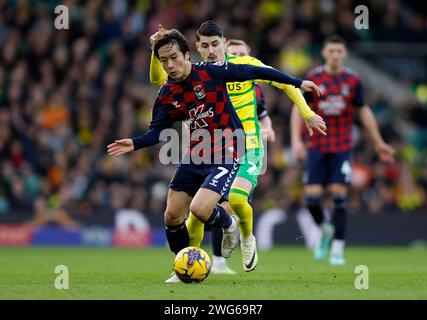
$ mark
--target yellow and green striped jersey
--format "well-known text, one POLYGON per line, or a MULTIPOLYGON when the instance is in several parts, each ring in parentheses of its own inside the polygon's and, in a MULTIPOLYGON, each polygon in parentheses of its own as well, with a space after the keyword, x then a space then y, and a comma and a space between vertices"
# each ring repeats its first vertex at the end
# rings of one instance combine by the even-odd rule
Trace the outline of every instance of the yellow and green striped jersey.
MULTIPOLYGON (((251 80, 243 82, 228 82, 226 85, 229 97, 243 126, 246 137, 246 149, 256 149, 263 148, 262 139, 257 114, 257 106, 256 93, 254 88, 255 80, 251 80)), ((248 56, 235 56, 226 54, 226 60, 232 63, 239 64, 247 64, 260 66, 264 65, 258 60, 248 56)))

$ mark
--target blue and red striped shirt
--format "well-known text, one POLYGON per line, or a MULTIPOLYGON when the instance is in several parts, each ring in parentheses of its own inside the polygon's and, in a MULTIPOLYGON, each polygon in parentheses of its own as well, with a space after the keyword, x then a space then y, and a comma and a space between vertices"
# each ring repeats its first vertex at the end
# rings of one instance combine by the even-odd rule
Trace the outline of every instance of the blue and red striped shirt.
POLYGON ((348 68, 344 68, 342 72, 337 74, 332 74, 326 71, 324 66, 319 66, 309 71, 306 78, 314 82, 323 90, 323 94, 319 98, 314 92, 306 92, 304 96, 311 109, 325 120, 327 127, 327 136, 324 136, 317 132, 314 132, 313 136, 309 136, 308 132, 305 128, 304 134, 307 146, 311 150, 316 150, 327 153, 332 153, 352 150, 352 139, 353 109, 364 106, 363 90, 361 80, 358 74, 348 68))

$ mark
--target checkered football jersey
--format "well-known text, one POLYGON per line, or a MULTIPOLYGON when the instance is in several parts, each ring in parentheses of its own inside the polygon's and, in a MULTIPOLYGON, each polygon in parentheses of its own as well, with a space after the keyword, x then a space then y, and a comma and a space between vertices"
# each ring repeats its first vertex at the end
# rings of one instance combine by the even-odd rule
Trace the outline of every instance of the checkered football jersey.
POLYGON ((327 153, 333 153, 351 150, 352 137, 351 133, 352 129, 353 118, 352 114, 353 108, 358 108, 364 105, 363 90, 360 77, 357 73, 347 67, 340 73, 335 75, 327 72, 323 65, 313 69, 308 72, 306 78, 314 82, 323 89, 323 95, 319 97, 314 93, 310 92, 306 92, 304 96, 311 109, 325 120, 327 127, 327 136, 324 136, 317 132, 314 132, 313 136, 309 136, 307 128, 304 129, 304 136, 307 143, 307 147, 311 150, 316 150, 327 153))
POLYGON ((153 108, 153 117, 149 128, 169 128, 176 121, 186 121, 190 130, 190 143, 189 150, 193 157, 196 153, 201 157, 205 157, 203 148, 196 148, 197 144, 208 142, 201 137, 197 135, 196 129, 204 129, 208 131, 211 144, 211 160, 228 157, 238 157, 244 155, 238 153, 239 149, 245 151, 245 143, 243 127, 229 99, 223 75, 226 72, 232 72, 220 64, 215 65, 203 63, 192 64, 192 70, 188 78, 180 83, 169 78, 160 89, 153 108), (237 148, 237 139, 226 139, 237 129, 241 129, 242 139, 238 140, 243 144, 243 149, 237 148), (224 139, 213 131, 217 129, 221 129, 224 139))

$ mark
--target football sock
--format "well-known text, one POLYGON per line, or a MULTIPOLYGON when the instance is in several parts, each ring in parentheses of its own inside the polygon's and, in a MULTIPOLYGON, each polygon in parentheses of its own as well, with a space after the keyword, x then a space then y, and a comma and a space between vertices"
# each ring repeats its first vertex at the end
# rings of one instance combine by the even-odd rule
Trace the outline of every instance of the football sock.
POLYGON ((324 219, 323 208, 322 210, 321 203, 321 197, 319 196, 306 196, 305 198, 307 207, 317 225, 319 226, 323 223, 324 219))
POLYGON ((243 238, 247 238, 252 235, 253 227, 253 211, 252 207, 249 203, 248 199, 249 197, 249 193, 243 189, 236 187, 232 187, 230 191, 229 198, 229 202, 234 214, 235 214, 239 217, 240 221, 239 220, 240 230, 243 238))
POLYGON ((347 217, 346 210, 346 197, 344 196, 334 196, 333 199, 334 204, 333 219, 333 223, 335 228, 334 239, 343 240, 345 239, 346 227, 346 221, 347 217))
POLYGON ((189 236, 188 231, 186 227, 185 222, 182 222, 182 223, 176 226, 172 226, 166 225, 166 231, 165 229, 167 239, 169 244, 170 250, 176 254, 184 248, 189 246, 189 236))
POLYGON ((226 264, 226 259, 223 257, 219 255, 219 256, 214 254, 213 256, 212 265, 215 266, 224 266, 222 265, 226 264))
POLYGON ((340 240, 334 239, 332 242, 330 254, 331 252, 331 255, 335 255, 342 256, 344 252, 344 248, 345 242, 344 240, 340 240))
MULTIPOLYGON (((190 246, 200 247, 203 240, 204 234, 204 223, 199 220, 195 215, 190 212, 189 216, 186 222, 186 226, 188 230, 190 242, 190 246)), ((221 233, 222 235, 222 229, 221 231, 220 229, 221 233)))
POLYGON ((222 257, 221 250, 223 234, 223 230, 222 229, 212 228, 211 233, 212 245, 214 258, 215 256, 219 257, 222 257))
POLYGON ((213 211, 206 223, 210 225, 215 228, 219 228, 228 229, 234 223, 234 219, 228 214, 227 213, 223 207, 217 204, 213 210, 213 211))

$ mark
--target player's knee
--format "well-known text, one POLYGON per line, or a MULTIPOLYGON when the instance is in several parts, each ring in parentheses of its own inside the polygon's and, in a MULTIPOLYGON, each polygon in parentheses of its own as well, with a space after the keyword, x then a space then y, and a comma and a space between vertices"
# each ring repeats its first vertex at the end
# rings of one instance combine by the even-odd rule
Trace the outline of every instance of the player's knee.
POLYGON ((344 195, 334 195, 333 198, 334 205, 335 209, 341 209, 345 210, 347 207, 347 197, 344 195))
POLYGON ((173 226, 179 225, 183 223, 186 217, 179 212, 171 208, 167 207, 164 214, 164 221, 166 225, 173 226))
POLYGON ((204 203, 200 201, 195 201, 197 202, 192 202, 190 205, 190 210, 199 220, 203 221, 207 221, 209 218, 212 212, 213 208, 211 208, 207 205, 204 203))

